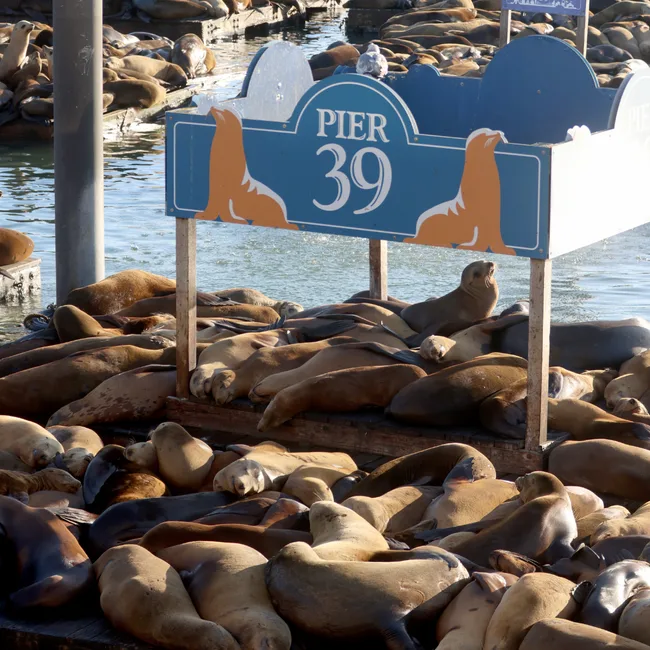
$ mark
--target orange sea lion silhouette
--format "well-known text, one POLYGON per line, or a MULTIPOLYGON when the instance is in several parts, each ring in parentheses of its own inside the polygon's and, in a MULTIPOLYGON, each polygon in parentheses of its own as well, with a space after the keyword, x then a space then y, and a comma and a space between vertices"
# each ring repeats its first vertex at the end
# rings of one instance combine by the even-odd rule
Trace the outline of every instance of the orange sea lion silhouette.
POLYGON ((499 142, 506 142, 502 132, 488 129, 479 129, 470 134, 466 141, 465 163, 458 193, 454 199, 437 205, 420 215, 417 224, 415 237, 404 239, 404 242, 448 247, 455 243, 457 248, 464 248, 495 253, 515 255, 515 251, 505 246, 500 232, 500 179, 494 151, 499 142))
POLYGON ((209 198, 205 210, 196 214, 195 219, 212 220, 220 218, 222 222, 233 223, 247 223, 252 225, 276 227, 298 230, 296 225, 288 223, 286 206, 282 198, 265 185, 251 177, 248 170, 244 148, 242 123, 238 115, 229 110, 214 107, 209 111, 216 121, 216 130, 211 147, 209 175, 209 198))

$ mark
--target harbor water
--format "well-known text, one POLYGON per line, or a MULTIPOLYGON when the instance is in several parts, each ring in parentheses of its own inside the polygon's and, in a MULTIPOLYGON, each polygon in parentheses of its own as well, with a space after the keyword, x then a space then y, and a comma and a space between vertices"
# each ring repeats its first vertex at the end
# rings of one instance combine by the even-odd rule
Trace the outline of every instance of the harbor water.
MULTIPOLYGON (((201 291, 250 286, 278 299, 297 301, 307 307, 342 300, 368 287, 368 242, 362 239, 202 222, 198 223, 197 281, 201 291)), ((164 213, 164 129, 148 124, 137 132, 105 144, 105 247, 107 275, 125 269, 138 268, 171 277, 175 275, 175 221, 164 213)), ((553 263, 553 321, 567 321, 627 318, 635 315, 650 319, 650 224, 562 257, 553 263)), ((35 240, 35 256, 42 259, 42 295, 20 305, 0 305, 0 342, 20 336, 22 317, 55 301, 54 178, 52 144, 26 144, 22 146, 0 146, 0 227, 18 228, 35 240)), ((388 245, 389 294, 410 302, 446 293, 457 286, 462 268, 472 260, 489 258, 498 263, 499 308, 528 296, 528 260, 509 257, 393 243, 388 245)), ((270 38, 285 39, 301 46, 308 57, 345 38, 343 13, 323 13, 301 29, 250 39, 230 40, 215 44, 220 73, 219 92, 226 98, 237 94, 248 63, 260 46, 270 38)), ((598 192, 598 180, 593 185, 576 191, 598 192)))

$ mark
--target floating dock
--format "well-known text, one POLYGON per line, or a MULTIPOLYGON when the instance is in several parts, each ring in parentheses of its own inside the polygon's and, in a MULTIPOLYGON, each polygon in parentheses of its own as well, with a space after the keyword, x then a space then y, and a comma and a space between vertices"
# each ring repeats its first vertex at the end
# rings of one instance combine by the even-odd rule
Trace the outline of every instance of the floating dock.
POLYGON ((346 20, 346 30, 351 33, 377 34, 384 23, 391 18, 408 12, 397 9, 365 9, 349 8, 346 20))
POLYGON ((41 288, 40 258, 31 258, 15 264, 0 267, 1 270, 11 275, 13 279, 3 274, 0 274, 0 303, 5 302, 10 302, 21 301, 30 296, 40 292, 41 288))

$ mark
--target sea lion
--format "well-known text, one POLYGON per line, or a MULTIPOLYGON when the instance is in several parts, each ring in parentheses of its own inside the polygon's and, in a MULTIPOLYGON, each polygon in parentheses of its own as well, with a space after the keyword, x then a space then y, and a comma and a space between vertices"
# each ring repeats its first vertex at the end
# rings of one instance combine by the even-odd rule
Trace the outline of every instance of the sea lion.
POLYGON ((492 573, 474 572, 472 576, 473 580, 457 595, 445 609, 438 620, 436 628, 436 637, 439 643, 436 650, 482 650, 486 631, 493 614, 510 586, 516 583, 516 577, 505 573, 492 573))
POLYGON ((139 79, 117 79, 119 80, 103 83, 103 89, 105 93, 112 95, 112 100, 107 108, 110 111, 131 108, 145 109, 162 103, 166 96, 166 90, 158 84, 139 79))
POLYGON ((158 524, 169 521, 191 521, 205 515, 218 507, 231 502, 232 498, 227 492, 205 492, 195 494, 167 497, 150 498, 116 504, 105 511, 91 525, 88 535, 89 547, 98 555, 117 544, 141 537, 158 524))
POLYGON ((118 336, 121 332, 104 328, 98 321, 74 305, 63 305, 55 310, 51 323, 54 327, 61 343, 69 342, 84 338, 97 337, 118 336))
MULTIPOLYGON (((480 408, 480 420, 484 427, 503 436, 521 439, 525 437, 526 421, 527 377, 484 400, 480 408)), ((616 371, 608 370, 590 371, 578 374, 559 367, 551 367, 549 371, 549 387, 548 396, 554 400, 554 404, 561 400, 562 404, 573 399, 593 403, 600 399, 609 381, 617 375, 616 371)))
POLYGON ((410 484, 426 484, 441 485, 445 478, 454 467, 468 458, 473 459, 472 468, 472 473, 474 480, 486 478, 496 479, 496 472, 490 460, 480 452, 468 445, 457 443, 448 443, 397 458, 387 462, 376 469, 367 477, 358 483, 349 494, 348 498, 356 496, 378 497, 398 487, 410 484))
POLYGON ((109 56, 104 62, 105 67, 118 71, 123 70, 127 72, 132 71, 138 73, 144 73, 154 78, 168 83, 170 86, 179 88, 187 86, 187 76, 181 67, 163 60, 157 60, 152 58, 140 56, 129 56, 131 55, 120 58, 109 56))
POLYGON ((213 374, 210 392, 215 402, 220 405, 226 404, 235 399, 246 396, 254 386, 268 376, 297 368, 313 357, 324 348, 354 342, 354 338, 342 336, 317 341, 282 345, 278 347, 262 347, 254 352, 234 369, 224 369, 213 374))
POLYGON ((14 25, 8 47, 4 50, 2 59, 0 59, 0 82, 5 81, 21 67, 26 56, 29 44, 30 35, 35 28, 35 24, 23 20, 14 25))
POLYGON ((255 447, 244 457, 231 463, 215 475, 214 484, 215 490, 226 490, 242 496, 252 493, 259 493, 265 490, 281 488, 290 474, 295 470, 306 463, 313 463, 324 465, 350 473, 357 469, 356 465, 348 454, 335 452, 324 452, 290 453, 280 445, 265 442, 255 447))
POLYGON ((266 558, 254 549, 238 544, 211 542, 190 542, 160 551, 157 555, 180 573, 189 595, 201 618, 220 625, 232 634, 243 650, 256 650, 270 647, 274 650, 289 650, 291 643, 291 633, 287 625, 274 611, 265 583, 265 572, 266 558))
POLYGON ((266 573, 266 581, 273 604, 280 615, 286 620, 301 629, 316 635, 334 639, 368 638, 376 643, 381 639, 386 648, 405 650, 415 647, 405 624, 430 619, 445 607, 461 590, 468 581, 468 573, 455 556, 443 550, 430 547, 413 551, 388 551, 391 561, 362 562, 327 560, 320 559, 317 552, 306 544, 298 542, 286 547, 268 562, 266 573), (336 598, 322 599, 322 593, 336 593, 336 598))
POLYGON ((48 425, 89 425, 101 423, 155 419, 163 414, 167 397, 176 395, 176 365, 155 365, 155 364, 120 373, 107 379, 85 396, 62 407, 49 418, 48 425))
POLYGON ((190 378, 190 392, 199 399, 205 399, 211 394, 213 377, 216 373, 228 369, 236 369, 256 351, 266 347, 276 347, 286 345, 290 342, 286 330, 274 330, 266 332, 254 332, 239 334, 212 344, 198 356, 197 367, 190 378))
POLYGON ((175 363, 175 348, 148 350, 129 345, 84 352, 40 366, 18 372, 0 379, 0 413, 19 416, 33 416, 40 413, 50 415, 67 404, 80 399, 107 379, 122 372, 154 364, 168 364, 175 363), (53 385, 58 386, 56 391, 47 389, 53 385))
POLYGON ((584 604, 579 617, 580 622, 612 632, 616 630, 618 620, 622 613, 629 598, 641 589, 650 587, 650 565, 644 561, 634 560, 625 560, 612 565, 603 571, 595 580, 584 604))
POLYGON ((590 540, 590 544, 593 545, 600 541, 613 537, 617 537, 635 535, 650 535, 650 502, 642 504, 631 516, 625 518, 611 519, 603 522, 592 534, 590 540))
POLYGON ((582 540, 591 536, 596 529, 604 522, 614 519, 622 519, 627 517, 631 514, 628 509, 619 505, 615 505, 607 508, 603 508, 576 520, 577 526, 577 539, 582 540))
POLYGON ((621 398, 636 398, 647 407, 644 400, 650 404, 650 398, 647 397, 647 392, 650 388, 650 369, 644 369, 643 371, 635 372, 626 374, 622 373, 608 385, 605 391, 605 399, 608 407, 612 409, 621 398))
POLYGON ((440 494, 441 489, 435 486, 401 486, 378 497, 355 496, 347 498, 342 505, 352 510, 361 516, 381 533, 394 534, 409 528, 420 521, 429 504, 440 494))
MULTIPOLYGON (((515 480, 523 504, 514 513, 492 525, 485 521, 478 527, 482 529, 472 538, 456 546, 454 552, 481 566, 488 566, 491 552, 498 549, 508 550, 545 563, 551 563, 562 557, 570 557, 575 550, 570 545, 578 533, 568 494, 561 482, 550 473, 535 471, 515 480)), ((440 529, 416 534, 417 538, 426 542, 436 538, 444 536, 440 529)), ((458 532, 452 528, 443 534, 458 532)))
POLYGON ((572 509, 576 522, 580 519, 604 508, 604 503, 602 499, 592 491, 580 486, 565 486, 571 502, 572 509))
MULTIPOLYGON (((295 369, 270 375, 254 386, 248 396, 251 401, 258 402, 269 401, 281 391, 300 382, 331 372, 353 368, 386 366, 404 363, 404 356, 397 349, 370 342, 348 343, 323 349, 305 363, 295 369)), ((417 362, 417 355, 413 359, 407 357, 408 361, 417 362)))
POLYGON ((309 508, 303 504, 293 499, 281 497, 268 510, 261 521, 260 526, 268 528, 285 529, 308 530, 309 524, 308 516, 309 508))
POLYGON ((310 528, 313 539, 312 547, 319 558, 323 560, 336 560, 345 561, 368 560, 376 553, 380 551, 386 551, 390 548, 385 538, 376 528, 359 514, 340 504, 324 501, 313 504, 310 509, 309 516, 310 528))
POLYGON ((613 410, 613 414, 618 417, 643 424, 650 425, 650 415, 647 409, 641 401, 635 398, 621 398, 616 403, 613 410))
POLYGON ((240 303, 270 307, 276 311, 280 316, 284 316, 289 319, 303 311, 303 306, 295 302, 274 300, 257 290, 249 288, 234 288, 213 292, 213 295, 240 303))
POLYGON ((573 596, 576 586, 573 582, 561 577, 544 573, 531 573, 520 577, 518 581, 510 587, 495 610, 486 630, 484 647, 494 650, 518 650, 527 632, 536 622, 550 618, 571 618, 578 612, 578 604, 573 596))
POLYGON ((49 345, 32 350, 17 353, 6 358, 0 359, 0 377, 4 377, 13 373, 43 365, 50 362, 59 360, 77 353, 103 348, 125 345, 131 345, 148 349, 160 349, 173 346, 172 342, 162 337, 148 335, 132 335, 88 338, 59 344, 49 345))
POLYGON ((216 67, 216 60, 212 51, 203 43, 202 39, 194 34, 187 34, 175 41, 171 56, 171 62, 179 66, 185 73, 190 80, 201 75, 209 74, 216 67))
MULTIPOLYGON (((498 287, 494 274, 497 266, 493 262, 477 261, 468 265, 462 272, 460 285, 451 292, 437 299, 431 299, 406 307, 400 315, 412 329, 427 336, 436 334, 445 325, 450 323, 465 322, 469 325, 477 321, 490 316, 498 300, 498 287)), ((422 336, 415 342, 419 343, 426 337, 422 336)))
POLYGON ((640 590, 633 595, 626 605, 620 617, 618 624, 618 633, 627 638, 649 645, 650 643, 650 636, 647 625, 648 615, 648 609, 650 606, 650 588, 645 588, 640 590))
POLYGON ((650 449, 650 426, 643 424, 626 420, 608 413, 597 406, 580 400, 570 399, 558 400, 548 399, 548 418, 549 426, 553 429, 570 433, 576 440, 609 439, 650 449))
MULTIPOLYGON (((0 266, 5 266, 17 263, 25 260, 31 255, 34 249, 34 242, 26 235, 16 230, 5 228, 0 228, 0 266)), ((4 56, 0 61, 0 70, 4 60, 4 56)))
POLYGON ((309 544, 313 541, 311 534, 303 531, 263 527, 259 525, 227 524, 210 525, 186 521, 168 521, 158 525, 145 534, 140 541, 140 545, 154 553, 158 553, 163 549, 190 542, 201 541, 212 541, 242 544, 255 549, 268 558, 272 557, 287 545, 298 541, 309 544))
POLYGON ((58 517, 44 509, 29 507, 12 498, 0 496, 0 523, 4 537, 15 550, 15 564, 18 580, 11 588, 10 601, 17 607, 56 607, 66 605, 90 588, 93 582, 92 566, 88 557, 77 541, 58 517))
MULTIPOLYGON (((76 492, 72 493, 50 490, 43 490, 30 494, 26 505, 36 508, 64 508, 83 509, 85 505, 81 489, 76 492)), ((72 523, 68 527, 71 531, 77 540, 79 540, 79 530, 72 523)))
POLYGON ((479 521, 491 513, 496 507, 514 497, 518 496, 519 492, 514 482, 492 479, 485 479, 477 481, 472 480, 472 459, 468 459, 455 467, 446 478, 443 484, 444 493, 432 501, 423 514, 422 520, 436 520, 437 528, 447 528, 479 521))
POLYGON ((135 443, 126 447, 123 452, 126 459, 135 465, 142 468, 147 469, 153 472, 158 472, 158 460, 157 453, 152 441, 149 440, 145 442, 135 443))
POLYGON ((137 301, 166 293, 175 292, 176 286, 175 281, 142 270, 129 270, 116 273, 94 284, 71 291, 63 303, 74 305, 91 315, 111 314, 131 305, 137 301))
POLYGON ((548 648, 564 648, 572 650, 648 650, 649 646, 603 630, 579 623, 561 619, 550 619, 536 623, 531 629, 520 646, 520 650, 548 650, 548 648))
POLYGON ((333 501, 334 499, 331 488, 337 481, 348 475, 350 471, 311 463, 300 466, 292 472, 283 487, 283 492, 297 499, 308 507, 319 501, 333 501))
POLYGON ((220 4, 214 0, 134 0, 135 8, 157 20, 170 21, 174 22, 179 20, 197 18, 201 19, 206 18, 221 18, 228 14, 217 10, 220 4))
POLYGON ((29 473, 33 471, 33 468, 22 461, 14 454, 0 449, 0 469, 4 470, 24 472, 29 473))
POLYGON ((195 523, 210 525, 227 524, 261 525, 263 519, 269 511, 271 507, 277 503, 283 493, 271 491, 268 491, 261 494, 246 498, 227 505, 220 506, 203 516, 195 520, 195 523))
POLYGON ((59 453, 64 453, 64 448, 55 437, 47 430, 35 423, 12 416, 0 415, 0 449, 13 454, 32 468, 44 467, 54 460, 55 456, 59 453))
POLYGON ((527 377, 527 361, 519 356, 492 353, 475 359, 443 369, 408 385, 396 394, 385 412, 393 418, 407 423, 431 426, 444 426, 470 423, 478 419, 480 405, 483 400, 493 394, 527 377))
POLYGON ((650 500, 650 487, 647 483, 647 477, 650 472, 650 451, 612 440, 588 440, 584 441, 567 441, 552 449, 549 458, 549 471, 565 483, 582 486, 594 491, 643 502, 650 500))
POLYGON ((630 535, 632 536, 611 537, 596 543, 592 546, 592 551, 600 556, 605 562, 606 566, 610 566, 618 562, 629 559, 639 559, 647 562, 649 558, 647 546, 650 542, 650 535, 630 535))
POLYGON ((189 491, 197 490, 201 486, 211 467, 213 460, 213 452, 208 444, 192 436, 179 424, 172 422, 165 422, 157 427, 149 436, 155 448, 161 477, 170 485, 178 489, 189 491))
POLYGON ((92 430, 82 426, 49 426, 48 430, 59 440, 65 450, 61 458, 62 465, 76 478, 82 478, 91 460, 104 447, 103 440, 92 430))
POLYGON ((40 491, 53 490, 68 493, 76 493, 82 484, 66 471, 56 468, 46 468, 31 474, 5 470, 0 470, 0 494, 7 496, 30 494, 40 491))
POLYGON ((100 605, 105 615, 114 627, 130 634, 143 641, 174 650, 212 650, 219 648, 225 650, 237 650, 239 645, 225 629, 215 623, 202 620, 196 611, 179 575, 170 565, 139 546, 128 544, 106 551, 95 563, 94 568, 100 592, 100 605))
POLYGON ((280 425, 303 411, 321 411, 325 412, 354 411, 369 407, 386 407, 397 393, 413 382, 428 375, 424 370, 408 363, 388 366, 350 368, 321 374, 288 387, 278 392, 266 408, 257 428, 262 432, 280 425))

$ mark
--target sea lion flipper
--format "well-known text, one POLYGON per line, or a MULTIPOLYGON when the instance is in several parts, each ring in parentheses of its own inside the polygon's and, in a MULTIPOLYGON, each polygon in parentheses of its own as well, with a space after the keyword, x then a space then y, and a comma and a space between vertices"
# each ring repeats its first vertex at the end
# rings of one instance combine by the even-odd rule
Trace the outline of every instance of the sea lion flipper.
POLYGON ((244 444, 234 444, 226 446, 226 451, 231 451, 236 453, 240 455, 240 456, 244 456, 253 451, 254 447, 244 444))
POLYGON ((474 465, 474 458, 470 457, 465 459, 453 467, 446 477, 443 482, 443 488, 448 489, 454 486, 462 483, 473 482, 475 478, 474 465))
POLYGON ((582 581, 572 590, 571 595, 574 600, 581 606, 586 600, 593 586, 592 582, 586 581, 582 581))
POLYGON ((417 650, 416 646, 406 630, 403 621, 399 621, 394 623, 389 627, 381 631, 387 650, 417 650))

